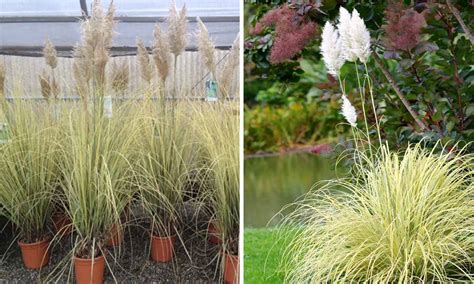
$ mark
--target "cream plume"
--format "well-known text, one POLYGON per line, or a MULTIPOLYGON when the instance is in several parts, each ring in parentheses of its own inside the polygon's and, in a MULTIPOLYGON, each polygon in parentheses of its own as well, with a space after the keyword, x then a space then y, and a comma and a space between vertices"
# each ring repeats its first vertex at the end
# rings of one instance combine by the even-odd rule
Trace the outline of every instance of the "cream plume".
POLYGON ((165 36, 162 32, 160 28, 159 24, 156 24, 153 34, 154 35, 153 50, 153 59, 162 82, 165 82, 169 74, 171 62, 171 57, 170 48, 165 36))
POLYGON ((345 118, 348 123, 353 127, 356 127, 357 116, 355 107, 354 107, 345 95, 342 95, 343 103, 341 109, 341 113, 345 118))
POLYGON ((186 14, 187 12, 186 7, 184 4, 179 14, 176 6, 176 2, 173 0, 170 10, 169 17, 167 21, 168 25, 168 39, 169 39, 171 54, 172 52, 175 56, 179 56, 184 50, 186 46, 187 37, 186 33, 187 23, 186 14))
POLYGON ((57 53, 55 48, 51 41, 47 37, 43 51, 43 55, 45 59, 46 64, 50 66, 54 70, 57 66, 58 61, 57 57, 57 53))
POLYGON ((370 55, 370 34, 359 14, 357 10, 353 9, 352 15, 342 6, 340 10, 338 27, 344 58, 348 61, 354 62, 358 59, 365 63, 368 59, 370 55))
POLYGON ((218 87, 221 92, 226 98, 230 96, 230 90, 233 78, 234 80, 235 71, 238 70, 240 61, 240 34, 238 34, 235 39, 232 47, 227 57, 227 59, 218 79, 218 87))
POLYGON ((145 80, 148 85, 151 81, 152 77, 152 65, 150 64, 150 60, 148 52, 142 40, 138 38, 137 43, 137 58, 139 66, 140 75, 144 81, 145 80))
POLYGON ((216 71, 215 50, 215 46, 210 38, 209 33, 205 25, 198 16, 197 18, 199 30, 197 34, 198 47, 201 54, 201 58, 203 59, 206 66, 209 70, 214 78, 216 78, 216 71))
POLYGON ((370 48, 371 44, 370 32, 368 30, 363 19, 360 16, 357 10, 354 9, 352 12, 351 23, 351 35, 353 52, 354 52, 361 62, 365 63, 367 62, 371 52, 370 48))
POLYGON ((340 68, 344 65, 345 59, 342 53, 341 41, 339 37, 339 33, 331 23, 327 22, 326 23, 323 29, 321 46, 320 48, 324 61, 329 73, 337 77, 339 74, 340 68))

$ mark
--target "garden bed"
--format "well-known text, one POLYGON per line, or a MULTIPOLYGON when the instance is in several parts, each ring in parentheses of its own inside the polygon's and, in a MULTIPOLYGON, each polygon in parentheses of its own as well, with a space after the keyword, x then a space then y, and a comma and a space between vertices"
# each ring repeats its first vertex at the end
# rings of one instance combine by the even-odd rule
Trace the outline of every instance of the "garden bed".
MULTIPOLYGON (((115 283, 114 276, 117 282, 126 283, 218 283, 221 274, 218 255, 219 247, 208 242, 206 238, 206 223, 197 224, 191 216, 183 231, 182 238, 185 246, 177 240, 174 261, 167 263, 157 263, 151 260, 149 254, 149 246, 150 240, 147 231, 149 224, 145 221, 137 222, 126 227, 124 241, 121 247, 116 249, 109 249, 107 260, 111 269, 106 269, 104 283, 115 283), (189 259, 187 251, 191 257, 189 259)), ((58 280, 62 282, 70 281, 74 278, 73 267, 68 259, 72 248, 72 241, 69 237, 57 242, 52 250, 50 264, 41 270, 28 270, 24 268, 20 251, 15 242, 9 249, 10 244, 14 242, 10 227, 6 227, 0 235, 0 281, 26 283, 49 280, 48 276, 56 269, 56 274, 60 268, 64 271, 58 280)))

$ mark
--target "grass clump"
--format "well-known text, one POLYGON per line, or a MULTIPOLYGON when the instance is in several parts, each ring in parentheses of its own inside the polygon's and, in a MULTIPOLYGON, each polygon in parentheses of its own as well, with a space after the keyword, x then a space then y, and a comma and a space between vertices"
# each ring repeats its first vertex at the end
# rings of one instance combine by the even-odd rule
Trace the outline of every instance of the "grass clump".
POLYGON ((200 109, 195 113, 198 117, 195 122, 195 126, 198 131, 204 155, 209 173, 209 188, 205 194, 204 199, 211 209, 211 213, 218 226, 221 238, 224 242, 224 250, 228 253, 238 255, 239 221, 239 206, 240 202, 239 191, 239 116, 234 113, 234 104, 222 104, 218 103, 214 108, 204 108, 200 109))
POLYGON ((5 136, 8 140, 0 145, 0 215, 6 216, 15 226, 18 231, 20 240, 27 243, 31 243, 44 240, 49 235, 48 226, 53 208, 53 195, 60 178, 60 170, 58 164, 58 155, 60 148, 57 142, 59 140, 58 133, 48 115, 39 115, 34 111, 36 105, 24 102, 19 102, 12 106, 5 105, 8 110, 7 122, 9 126, 5 136))
POLYGON ((141 202, 152 219, 154 235, 163 237, 175 235, 180 224, 183 211, 183 202, 188 181, 193 168, 195 158, 193 145, 192 132, 188 130, 189 121, 184 112, 179 111, 170 116, 171 110, 159 108, 155 105, 145 105, 143 113, 149 114, 142 116, 138 152, 138 162, 135 168, 141 195, 141 202))
POLYGON ((474 185, 473 156, 450 153, 439 154, 423 149, 421 144, 409 146, 402 154, 391 152, 382 145, 379 158, 368 158, 358 152, 365 165, 360 166, 352 178, 333 180, 322 188, 311 193, 298 205, 298 209, 286 218, 282 225, 280 235, 300 229, 286 251, 284 265, 288 266, 286 281, 293 283, 350 282, 398 283, 472 281, 474 242, 474 185), (329 192, 335 188, 345 190, 349 193, 336 194, 329 192))
POLYGON ((89 122, 84 112, 72 113, 65 124, 65 151, 63 155, 62 165, 64 180, 62 187, 64 191, 66 207, 74 228, 78 235, 75 252, 76 256, 90 258, 99 255, 108 237, 109 232, 113 225, 120 225, 120 218, 125 208, 130 202, 134 193, 133 189, 130 185, 133 178, 133 173, 129 159, 135 136, 131 126, 134 120, 124 115, 117 115, 111 120, 105 117, 95 120, 93 124, 89 122))

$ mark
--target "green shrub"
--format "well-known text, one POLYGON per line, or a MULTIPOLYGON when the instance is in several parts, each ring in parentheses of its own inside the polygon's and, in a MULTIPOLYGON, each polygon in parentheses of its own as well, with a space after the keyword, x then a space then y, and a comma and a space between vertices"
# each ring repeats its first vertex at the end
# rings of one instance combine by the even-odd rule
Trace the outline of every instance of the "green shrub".
POLYGON ((303 144, 307 144, 327 139, 335 138, 346 130, 346 126, 336 124, 341 121, 340 116, 335 110, 339 109, 338 102, 334 99, 323 105, 294 103, 288 107, 262 106, 257 106, 245 109, 244 124, 244 145, 246 153, 250 153, 260 151, 277 151, 281 148, 291 147, 303 144))

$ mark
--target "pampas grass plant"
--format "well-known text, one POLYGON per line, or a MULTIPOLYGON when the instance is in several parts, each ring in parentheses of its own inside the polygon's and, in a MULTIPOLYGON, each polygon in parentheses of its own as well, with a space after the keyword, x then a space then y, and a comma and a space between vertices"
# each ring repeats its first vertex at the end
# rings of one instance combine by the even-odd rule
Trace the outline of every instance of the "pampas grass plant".
POLYGON ((298 205, 298 209, 282 224, 282 232, 289 233, 284 228, 296 234, 293 243, 286 249, 284 265, 290 268, 287 275, 287 283, 351 282, 391 283, 435 282, 442 283, 461 281, 474 281, 472 276, 474 245, 474 183, 473 156, 451 153, 439 154, 423 149, 422 144, 410 145, 405 152, 395 153, 382 146, 380 158, 372 160, 367 155, 365 168, 355 177, 330 181, 327 185, 311 193, 298 205), (350 192, 345 194, 334 194, 340 190, 350 192))
MULTIPOLYGON (((175 117, 168 116, 170 112, 163 113, 156 109, 144 106, 142 112, 146 115, 142 116, 139 144, 137 148, 138 154, 138 164, 135 168, 143 206, 149 214, 152 219, 154 235, 164 237, 180 234, 178 228, 182 220, 181 216, 183 207, 183 201, 190 174, 194 168, 194 162, 195 158, 192 135, 187 115, 179 106, 175 117)), ((150 103, 145 100, 144 104, 150 103)))
POLYGON ((96 118, 93 124, 90 123, 85 112, 70 112, 64 127, 65 146, 62 162, 64 181, 62 185, 66 199, 68 214, 78 235, 75 248, 75 255, 84 258, 91 258, 103 253, 104 244, 113 225, 119 225, 122 212, 133 196, 131 184, 133 177, 129 154, 131 153, 135 135, 134 118, 124 115, 117 115, 112 118, 96 118))
POLYGON ((206 106, 196 109, 195 114, 198 119, 195 120, 195 128, 198 129, 199 140, 203 149, 209 175, 209 190, 204 197, 205 201, 209 204, 214 215, 214 219, 217 223, 221 235, 221 239, 224 240, 224 250, 230 254, 238 254, 239 224, 239 138, 239 121, 238 116, 234 114, 232 105, 218 103, 213 109, 206 106))
POLYGON ((0 215, 6 216, 18 230, 20 240, 27 243, 31 243, 44 240, 49 234, 48 226, 53 208, 53 193, 60 179, 60 173, 58 162, 60 146, 57 128, 52 125, 50 117, 46 114, 35 112, 36 105, 21 101, 12 106, 4 106, 10 108, 7 112, 8 133, 8 141, 0 146, 0 211, 0 215))
MULTIPOLYGON (((357 112, 346 96, 342 83, 343 102, 342 113, 353 130, 356 148, 353 152, 353 165, 350 177, 331 180, 322 186, 317 186, 300 201, 288 206, 297 208, 285 218, 279 228, 280 237, 292 240, 283 257, 282 266, 287 272, 285 281, 289 283, 360 283, 445 283, 474 281, 473 269, 474 241, 474 156, 460 152, 453 152, 442 146, 441 154, 437 152, 438 143, 432 151, 424 148, 423 141, 413 145, 408 145, 405 151, 397 152, 389 149, 387 143, 383 143, 374 102, 370 78, 366 67, 366 77, 363 84, 357 72, 360 95, 364 96, 366 79, 373 107, 379 144, 372 145, 369 135, 369 130, 364 107, 363 111, 368 143, 367 150, 362 147, 366 142, 360 139, 364 134, 357 126, 357 112)), ((370 54, 370 35, 357 11, 349 12, 342 7, 337 32, 331 24, 325 26, 322 48, 325 62, 331 74, 338 74, 344 60, 359 61, 366 65, 370 54)))

